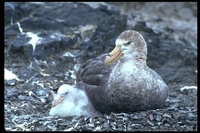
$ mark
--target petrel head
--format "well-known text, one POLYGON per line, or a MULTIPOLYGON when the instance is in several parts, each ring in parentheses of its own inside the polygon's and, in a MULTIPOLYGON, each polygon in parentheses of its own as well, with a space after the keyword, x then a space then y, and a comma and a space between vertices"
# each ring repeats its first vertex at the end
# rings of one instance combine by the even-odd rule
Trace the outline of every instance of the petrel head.
POLYGON ((140 59, 146 61, 147 55, 147 47, 146 43, 144 39, 140 33, 134 30, 127 30, 123 32, 122 32, 116 40, 116 44, 115 48, 111 51, 105 60, 105 65, 108 66, 112 64, 119 59, 127 59, 125 60, 131 59, 135 59, 133 58, 140 59))

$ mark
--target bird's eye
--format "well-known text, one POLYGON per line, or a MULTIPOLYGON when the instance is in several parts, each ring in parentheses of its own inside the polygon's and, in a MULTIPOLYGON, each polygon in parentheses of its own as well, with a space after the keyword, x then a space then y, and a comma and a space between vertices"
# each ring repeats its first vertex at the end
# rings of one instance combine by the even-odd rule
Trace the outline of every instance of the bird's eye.
POLYGON ((132 41, 129 41, 123 44, 126 46, 129 45, 131 42, 132 41))

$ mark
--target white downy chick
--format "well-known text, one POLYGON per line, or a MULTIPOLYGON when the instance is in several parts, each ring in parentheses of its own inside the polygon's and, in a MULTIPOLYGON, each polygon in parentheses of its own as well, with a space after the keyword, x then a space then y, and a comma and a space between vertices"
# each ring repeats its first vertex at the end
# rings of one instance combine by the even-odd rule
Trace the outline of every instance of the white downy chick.
POLYGON ((49 113, 49 115, 58 115, 63 117, 68 116, 79 116, 84 115, 91 116, 97 114, 97 115, 100 114, 93 106, 89 100, 86 94, 83 90, 75 88, 73 86, 66 84, 64 84, 60 86, 57 92, 57 94, 54 98, 53 102, 52 103, 52 107, 49 113))

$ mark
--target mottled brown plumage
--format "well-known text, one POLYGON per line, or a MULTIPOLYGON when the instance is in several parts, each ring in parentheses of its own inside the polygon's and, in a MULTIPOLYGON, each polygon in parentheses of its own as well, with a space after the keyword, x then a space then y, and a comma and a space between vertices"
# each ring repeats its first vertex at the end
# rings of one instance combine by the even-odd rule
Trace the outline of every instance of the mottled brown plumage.
POLYGON ((147 55, 147 48, 146 43, 144 39, 141 34, 136 31, 132 30, 127 30, 120 34, 116 41, 116 47, 111 53, 107 54, 103 54, 95 58, 89 60, 82 64, 77 73, 77 84, 78 88, 84 89, 87 95, 94 106, 98 110, 104 113, 117 112, 131 112, 141 110, 160 108, 164 103, 168 95, 168 87, 159 75, 153 70, 148 67, 146 63, 147 55))

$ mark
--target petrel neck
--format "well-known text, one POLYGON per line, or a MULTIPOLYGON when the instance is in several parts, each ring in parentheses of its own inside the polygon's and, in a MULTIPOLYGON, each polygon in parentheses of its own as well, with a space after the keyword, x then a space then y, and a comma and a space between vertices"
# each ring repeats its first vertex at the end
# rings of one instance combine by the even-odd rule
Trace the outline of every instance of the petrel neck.
POLYGON ((146 64, 147 57, 146 54, 134 54, 136 55, 129 56, 125 56, 120 59, 120 62, 123 63, 130 62, 132 64, 146 64))

